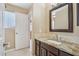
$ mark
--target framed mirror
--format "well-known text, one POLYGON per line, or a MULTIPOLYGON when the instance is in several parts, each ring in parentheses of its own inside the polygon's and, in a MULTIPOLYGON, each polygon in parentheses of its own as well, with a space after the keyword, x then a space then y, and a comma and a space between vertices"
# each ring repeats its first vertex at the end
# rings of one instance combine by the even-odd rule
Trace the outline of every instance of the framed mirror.
POLYGON ((79 3, 77 3, 77 26, 79 26, 79 3))
POLYGON ((50 26, 50 31, 53 32, 73 32, 73 4, 71 3, 64 3, 66 4, 61 4, 57 6, 50 10, 50 24, 49 22, 50 26))

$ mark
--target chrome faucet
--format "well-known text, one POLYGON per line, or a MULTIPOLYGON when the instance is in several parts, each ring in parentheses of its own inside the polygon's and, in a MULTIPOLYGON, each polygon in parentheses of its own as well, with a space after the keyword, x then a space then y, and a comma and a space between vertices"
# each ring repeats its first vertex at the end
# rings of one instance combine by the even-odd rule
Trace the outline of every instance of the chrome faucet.
POLYGON ((58 34, 55 34, 56 38, 57 41, 58 39, 58 34))
POLYGON ((60 42, 61 42, 61 38, 57 33, 56 35, 56 40, 60 42))

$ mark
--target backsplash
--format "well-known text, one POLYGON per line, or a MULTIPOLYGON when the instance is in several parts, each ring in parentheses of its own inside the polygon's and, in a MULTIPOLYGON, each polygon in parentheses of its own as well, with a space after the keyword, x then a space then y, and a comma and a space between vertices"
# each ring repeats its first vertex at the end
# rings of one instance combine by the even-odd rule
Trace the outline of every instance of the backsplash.
POLYGON ((79 37, 77 36, 68 36, 60 35, 61 39, 61 41, 69 42, 79 44, 79 37))

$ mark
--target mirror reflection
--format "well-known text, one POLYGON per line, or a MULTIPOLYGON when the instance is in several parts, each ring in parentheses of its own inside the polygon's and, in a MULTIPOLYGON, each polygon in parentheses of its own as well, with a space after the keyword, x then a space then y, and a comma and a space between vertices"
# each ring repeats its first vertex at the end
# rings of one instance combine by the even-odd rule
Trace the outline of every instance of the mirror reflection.
POLYGON ((51 22, 52 28, 53 29, 68 29, 68 5, 65 5, 65 6, 51 12, 52 14, 51 13, 52 17, 51 16, 52 19, 52 24, 51 22))

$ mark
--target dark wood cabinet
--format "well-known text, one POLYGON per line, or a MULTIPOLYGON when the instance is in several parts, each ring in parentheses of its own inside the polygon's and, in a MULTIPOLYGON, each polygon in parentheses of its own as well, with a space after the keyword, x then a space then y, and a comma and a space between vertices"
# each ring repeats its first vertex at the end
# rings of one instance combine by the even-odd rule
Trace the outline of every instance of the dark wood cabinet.
POLYGON ((40 53, 39 49, 39 45, 37 45, 36 47, 37 51, 36 49, 36 55, 39 56, 39 51, 40 53))
POLYGON ((59 50, 59 55, 62 56, 74 56, 66 52, 59 50))
MULTIPOLYGON (((40 42, 40 50, 41 48, 41 47, 45 49, 47 54, 45 55, 48 56, 50 54, 56 56, 58 55, 58 49, 52 46, 42 42, 40 42), (53 53, 52 54, 52 52, 53 52, 53 53)), ((41 50, 40 51, 41 53, 41 50)))
POLYGON ((40 41, 36 40, 35 41, 35 55, 38 56, 73 56, 73 55, 66 52, 60 50, 52 46, 40 41))
POLYGON ((55 56, 52 52, 48 51, 47 56, 55 56))
POLYGON ((47 54, 47 53, 46 49, 45 49, 41 47, 40 50, 40 56, 46 56, 47 54))
POLYGON ((40 55, 40 46, 39 41, 35 40, 35 55, 38 56, 40 55))

